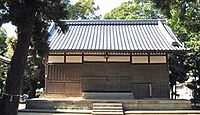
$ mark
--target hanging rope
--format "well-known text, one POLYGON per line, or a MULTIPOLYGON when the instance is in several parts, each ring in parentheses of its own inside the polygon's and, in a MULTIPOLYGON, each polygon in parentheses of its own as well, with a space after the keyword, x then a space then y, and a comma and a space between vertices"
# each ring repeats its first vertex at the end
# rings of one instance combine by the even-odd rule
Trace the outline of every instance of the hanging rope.
POLYGON ((13 100, 13 97, 19 97, 21 95, 16 95, 10 94, 3 92, 3 95, 10 96, 10 102, 14 101, 13 100))

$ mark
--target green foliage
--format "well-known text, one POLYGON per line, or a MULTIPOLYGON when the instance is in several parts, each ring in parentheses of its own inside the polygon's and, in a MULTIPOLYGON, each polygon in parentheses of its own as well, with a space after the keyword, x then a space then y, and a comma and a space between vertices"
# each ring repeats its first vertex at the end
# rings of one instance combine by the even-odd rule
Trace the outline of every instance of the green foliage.
POLYGON ((105 14, 104 18, 107 19, 147 19, 151 18, 149 19, 154 19, 161 18, 162 16, 157 9, 155 9, 153 5, 154 5, 153 2, 152 2, 148 0, 142 0, 144 1, 136 0, 130 0, 132 1, 124 2, 120 5, 121 6, 115 8, 109 13, 105 14))
POLYGON ((42 62, 46 57, 48 54, 49 49, 48 44, 48 34, 46 31, 42 31, 44 27, 47 28, 48 26, 48 24, 39 21, 35 21, 35 28, 39 28, 37 30, 33 32, 33 36, 31 40, 31 43, 29 49, 27 60, 27 64, 25 69, 24 76, 23 85, 21 91, 22 94, 28 94, 30 99, 31 98, 36 97, 36 89, 44 88, 44 81, 45 75, 44 66, 42 62))
POLYGON ((186 75, 186 69, 184 64, 185 58, 184 59, 184 54, 179 54, 178 53, 171 55, 169 58, 169 63, 170 67, 169 65, 170 75, 170 84, 175 85, 177 81, 180 83, 181 83, 185 82, 188 78, 186 75))
POLYGON ((200 101, 200 37, 195 37, 186 42, 187 46, 189 46, 191 48, 187 55, 186 64, 189 70, 188 73, 190 77, 194 77, 193 78, 192 82, 187 85, 187 86, 193 90, 193 95, 194 99, 200 101))
POLYGON ((7 37, 6 41, 5 41, 7 48, 7 50, 5 54, 6 57, 11 58, 13 56, 15 47, 16 47, 17 39, 18 38, 11 37, 7 37))
MULTIPOLYGON (((6 78, 7 74, 5 73, 7 73, 8 65, 0 61, 0 97, 1 95, 2 94, 5 83, 6 78)), ((6 37, 6 33, 1 27, 0 29, 0 54, 1 56, 5 56, 6 51, 7 53, 7 47, 5 42, 6 40, 7 35, 6 37)))
POLYGON ((200 81, 200 76, 199 63, 200 53, 199 49, 200 45, 200 6, 199 1, 185 0, 177 0, 173 1, 165 0, 152 0, 156 3, 155 7, 162 9, 161 10, 166 16, 169 20, 168 19, 168 24, 174 31, 179 39, 183 41, 190 50, 191 51, 188 51, 186 55, 179 57, 181 58, 185 58, 184 63, 185 68, 186 68, 185 72, 186 72, 188 76, 193 78, 193 81, 187 86, 193 90, 194 95, 193 95, 196 100, 200 100, 200 94, 196 92, 200 91, 199 83, 200 81))
POLYGON ((70 4, 69 6, 66 6, 68 11, 69 11, 69 18, 72 19, 98 19, 101 17, 95 14, 95 12, 99 10, 99 7, 97 6, 95 6, 94 0, 79 0, 78 2, 73 5, 70 4))
POLYGON ((5 29, 4 31, 1 27, 0 29, 0 55, 4 55, 6 51, 7 46, 6 45, 5 40, 6 42, 6 36, 7 38, 6 34, 5 29))
POLYGON ((176 99, 176 91, 174 91, 174 85, 175 87, 177 82, 182 83, 183 83, 188 80, 188 76, 186 75, 187 69, 185 64, 185 60, 186 58, 185 53, 174 53, 170 55, 169 58, 169 83, 171 90, 171 97, 172 99, 176 99))
MULTIPOLYGON (((16 39, 8 37, 7 38, 6 31, 2 28, 0 28, 0 55, 8 58, 11 58, 14 52, 13 48, 17 41, 16 40, 16 39)), ((9 67, 9 64, 7 64, 3 62, 0 61, 0 96, 2 95, 5 84, 5 83, 7 76, 7 71, 9 67)))
POLYGON ((29 98, 37 97, 39 95, 36 95, 36 89, 44 88, 45 69, 44 62, 43 64, 44 58, 45 57, 40 56, 36 53, 34 52, 37 50, 33 49, 30 49, 29 51, 29 55, 27 59, 27 63, 24 75, 24 78, 22 90, 22 94, 29 94, 29 98))
POLYGON ((187 0, 184 2, 183 3, 179 0, 179 1, 171 3, 172 4, 170 12, 171 18, 170 18, 168 23, 176 33, 176 34, 181 40, 186 41, 195 38, 195 40, 198 35, 199 37, 200 21, 200 5, 195 2, 196 1, 190 2, 192 1, 187 0), (182 6, 180 9, 180 4, 185 6, 183 10, 182 6))
MULTIPOLYGON (((6 32, 6 31, 1 28, 0 29, 0 55, 6 57, 11 58, 13 54, 13 50, 11 42, 13 40, 11 40, 12 38, 7 37, 6 32)), ((7 76, 7 72, 9 65, 5 63, 0 61, 0 96, 2 95, 5 84, 5 83, 7 76)))
MULTIPOLYGON (((199 83, 200 75, 200 69, 199 71, 200 66, 199 61, 200 63, 200 49, 199 51, 200 43, 200 5, 197 1, 185 0, 175 0, 177 1, 172 1, 168 3, 166 3, 170 5, 166 7, 162 7, 161 10, 165 13, 167 13, 167 17, 169 18, 168 24, 174 31, 179 39, 185 42, 186 46, 190 49, 187 53, 186 55, 182 56, 182 58, 185 58, 184 63, 186 70, 185 72, 189 75, 188 76, 193 78, 193 80, 189 85, 188 83, 188 87, 192 89, 194 94, 196 94, 192 96, 196 96, 195 99, 200 100, 200 94, 196 92, 200 91, 199 83), (168 8, 168 12, 167 10, 168 8)), ((162 0, 166 2, 168 1, 166 0, 162 0)), ((158 7, 160 7, 159 4, 158 7)))
POLYGON ((5 84, 6 76, 7 78, 7 73, 8 65, 2 62, 0 62, 0 97, 2 95, 5 84))
POLYGON ((188 76, 193 78, 193 81, 187 86, 193 90, 194 95, 193 95, 196 100, 200 100, 200 94, 196 92, 200 91, 199 83, 200 81, 200 76, 199 63, 200 53, 199 49, 200 45, 200 5, 198 0, 197 1, 189 0, 176 0, 172 1, 166 0, 152 0, 156 3, 155 7, 159 8, 166 16, 169 20, 168 19, 168 24, 174 31, 179 39, 185 42, 186 46, 191 50, 185 55, 180 57, 185 58, 184 63, 185 68, 187 68, 185 72, 187 72, 188 76))

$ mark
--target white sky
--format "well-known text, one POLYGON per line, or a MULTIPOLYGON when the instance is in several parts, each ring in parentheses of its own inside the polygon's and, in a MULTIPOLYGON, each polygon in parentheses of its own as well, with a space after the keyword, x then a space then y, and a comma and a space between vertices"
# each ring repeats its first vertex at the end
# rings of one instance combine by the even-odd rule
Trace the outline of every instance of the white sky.
POLYGON ((17 38, 17 36, 15 32, 16 28, 16 26, 14 26, 10 23, 5 23, 7 24, 3 24, 2 27, 3 28, 6 30, 8 37, 12 37, 17 38))
MULTIPOLYGON (((97 4, 100 8, 98 12, 97 13, 97 14, 101 14, 102 17, 107 13, 109 12, 116 7, 121 5, 122 2, 130 1, 128 0, 94 0, 96 6, 97 4)), ((78 1, 80 0, 71 0, 69 1, 73 4, 77 2, 78 1)))

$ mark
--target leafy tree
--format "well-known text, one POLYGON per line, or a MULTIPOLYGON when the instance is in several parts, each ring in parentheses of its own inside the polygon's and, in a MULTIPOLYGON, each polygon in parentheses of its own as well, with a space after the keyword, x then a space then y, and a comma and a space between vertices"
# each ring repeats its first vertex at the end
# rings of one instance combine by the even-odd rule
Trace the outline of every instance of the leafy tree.
POLYGON ((0 55, 4 55, 7 49, 6 50, 7 47, 5 42, 7 37, 6 34, 5 29, 4 31, 1 27, 0 30, 0 45, 1 43, 0 48, 0 55))
POLYGON ((182 83, 186 81, 187 79, 188 81, 188 76, 186 74, 187 69, 184 63, 185 61, 185 57, 187 56, 183 56, 186 54, 172 53, 174 54, 170 55, 169 60, 169 71, 170 69, 169 79, 170 85, 169 83, 171 90, 171 97, 172 99, 176 99, 176 82, 182 83), (174 87, 175 85, 175 89, 174 91, 174 87))
MULTIPOLYGON (((28 94, 30 99, 31 98, 36 97, 36 89, 39 88, 43 88, 44 86, 45 71, 44 73, 45 66, 41 63, 45 60, 44 59, 48 54, 48 34, 46 31, 40 32, 42 30, 35 30, 33 33, 34 36, 31 39, 28 53, 27 62, 26 62, 27 64, 25 68, 23 83, 23 85, 21 89, 21 93, 24 94, 28 94)), ((35 28, 44 28, 41 26, 45 26, 46 29, 48 25, 47 24, 43 24, 43 22, 39 23, 36 21, 34 25, 37 27, 35 28)))
POLYGON ((80 0, 76 3, 74 4, 76 5, 72 5, 70 4, 67 8, 67 9, 69 12, 69 18, 72 19, 99 19, 100 17, 100 16, 95 14, 95 12, 99 10, 99 7, 97 6, 95 6, 94 0, 80 0))
POLYGON ((191 77, 193 77, 192 82, 187 85, 187 86, 193 90, 193 97, 196 104, 196 101, 200 101, 200 39, 198 36, 197 39, 194 39, 195 37, 186 43, 188 44, 186 45, 190 46, 191 50, 190 51, 187 55, 186 64, 189 69, 189 71, 188 72, 191 77))
MULTIPOLYGON (((12 45, 16 43, 16 39, 15 39, 11 37, 7 37, 6 32, 3 28, 0 28, 0 55, 8 58, 11 58, 13 54, 13 48, 14 46, 12 45)), ((5 84, 6 76, 7 76, 7 72, 9 65, 9 64, 4 62, 0 62, 0 96, 2 95, 5 84)))
MULTIPOLYGON (((48 52, 48 39, 44 37, 42 39, 34 38, 31 39, 31 44, 29 47, 29 51, 27 60, 27 64, 25 70, 24 78, 22 87, 21 88, 21 94, 25 94, 24 93, 29 95, 29 98, 36 97, 36 89, 39 88, 43 88, 44 86, 44 74, 45 68, 43 64, 43 61, 48 52)), ((94 4, 93 0, 80 0, 74 5, 70 4, 66 4, 64 7, 66 11, 67 10, 69 14, 68 18, 73 19, 95 19, 101 17, 96 15, 95 16, 95 11, 96 11, 100 8, 94 4)), ((11 58, 14 52, 15 46, 16 48, 17 39, 15 38, 8 38, 6 41, 7 47, 7 51, 5 55, 11 58)), ((35 31, 34 35, 37 36, 41 36, 36 34, 40 34, 39 30, 37 31, 35 31)), ((3 72, 6 73, 6 69, 2 69, 3 72)), ((37 24, 37 26, 42 25, 43 25, 42 22, 41 24, 37 24)))
MULTIPOLYGON (((27 61, 27 65, 26 65, 24 77, 23 84, 21 91, 22 94, 28 94, 29 96, 29 98, 38 97, 38 95, 36 95, 36 89, 44 88, 44 82, 45 74, 44 76, 45 67, 43 63, 45 57, 46 57, 48 50, 48 39, 44 37, 44 39, 31 39, 31 44, 29 50, 27 61)), ((96 15, 95 14, 95 10, 96 12, 99 8, 95 6, 93 0, 80 0, 74 5, 70 4, 66 4, 65 8, 69 13, 68 18, 73 19, 95 19, 100 17, 96 15)), ((38 33, 41 33, 37 31, 33 34, 39 36, 38 33)))
POLYGON ((8 67, 8 65, 2 62, 0 62, 0 69, 1 67, 0 72, 0 97, 2 95, 4 86, 5 86, 6 74, 8 67))
POLYGON ((28 56, 27 63, 24 75, 23 85, 21 91, 22 94, 28 94, 29 96, 29 98, 37 97, 40 95, 36 95, 36 89, 44 88, 45 72, 45 67, 43 63, 44 59, 44 57, 38 55, 34 55, 38 53, 35 53, 34 49, 30 49, 29 52, 28 56))
POLYGON ((153 19, 161 18, 162 16, 156 8, 154 8, 154 3, 149 0, 139 1, 141 0, 130 0, 132 1, 124 2, 120 5, 121 6, 115 8, 109 13, 105 14, 104 18, 107 19, 150 19, 148 18, 153 19))
POLYGON ((69 1, 61 0, 1 0, 0 3, 0 25, 3 23, 10 21, 17 27, 18 39, 14 53, 13 57, 12 57, 10 65, 10 70, 9 68, 6 81, 6 85, 4 89, 4 93, 2 97, 2 99, 0 103, 0 114, 5 115, 16 115, 19 102, 19 98, 20 90, 23 79, 23 75, 26 64, 26 61, 30 44, 32 40, 36 41, 39 39, 47 39, 48 37, 47 26, 48 28, 50 21, 54 20, 58 26, 59 24, 63 31, 66 30, 62 24, 60 20, 61 19, 66 19, 68 14, 64 8, 68 2, 69 1))
MULTIPOLYGON (((185 65, 187 69, 186 73, 187 72, 189 76, 193 78, 193 81, 187 86, 192 89, 194 94, 193 96, 195 100, 200 100, 200 93, 199 95, 200 87, 200 80, 199 60, 200 56, 199 52, 200 42, 200 6, 199 1, 185 0, 177 0, 173 1, 165 0, 152 0, 156 3, 155 7, 160 8, 163 13, 167 15, 165 16, 169 19, 168 23, 172 28, 176 34, 178 38, 185 42, 185 43, 190 49, 185 58, 184 66, 185 65)), ((184 58, 183 55, 182 58, 184 58)))
MULTIPOLYGON (((121 6, 114 8, 111 12, 106 14, 103 18, 110 19, 144 19, 151 18, 149 19, 156 18, 167 18, 168 20, 167 24, 173 29, 176 35, 180 40, 185 42, 186 45, 192 49, 187 55, 185 54, 174 54, 170 56, 170 85, 172 90, 172 94, 176 94, 176 91, 173 91, 173 88, 177 81, 181 83, 188 79, 187 73, 192 71, 192 72, 194 76, 194 72, 199 75, 198 64, 195 70, 194 67, 195 64, 192 64, 193 68, 193 70, 191 66, 190 68, 191 63, 195 63, 192 61, 194 61, 190 54, 196 55, 197 57, 195 58, 199 57, 198 53, 199 51, 198 50, 194 50, 197 43, 195 42, 199 42, 200 30, 200 9, 199 5, 197 1, 185 0, 174 0, 176 1, 168 0, 144 0, 142 1, 136 0, 133 1, 125 2, 121 4, 121 6)), ((198 59, 194 59, 197 60, 194 62, 198 62, 198 59)))
MULTIPOLYGON (((24 76, 23 85, 21 90, 22 94, 28 94, 30 99, 31 98, 36 97, 36 89, 44 88, 45 69, 43 62, 48 53, 48 37, 43 39, 39 39, 36 41, 31 40, 31 46, 30 44, 27 60, 27 64, 25 70, 24 76)), ((35 35, 37 34, 36 32, 35 35)))

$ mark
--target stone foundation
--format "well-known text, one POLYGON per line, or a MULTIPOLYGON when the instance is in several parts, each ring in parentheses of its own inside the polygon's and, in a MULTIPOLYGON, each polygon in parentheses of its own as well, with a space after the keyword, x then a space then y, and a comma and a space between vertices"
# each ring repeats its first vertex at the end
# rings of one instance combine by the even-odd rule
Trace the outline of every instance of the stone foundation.
POLYGON ((123 100, 127 100, 134 99, 134 97, 133 93, 129 92, 128 93, 122 92, 105 92, 107 93, 103 92, 84 92, 82 96, 82 98, 87 99, 101 99, 108 100, 112 99, 123 100))
POLYGON ((135 100, 100 100, 96 99, 92 100, 93 99, 88 100, 80 99, 54 99, 42 98, 44 99, 39 98, 37 99, 30 99, 26 101, 26 109, 49 109, 53 110, 60 109, 71 109, 88 110, 92 110, 92 106, 94 102, 102 103, 107 102, 105 103, 114 102, 123 103, 123 108, 125 111, 136 110, 190 110, 191 108, 191 102, 186 100, 172 100, 154 99, 135 100))

